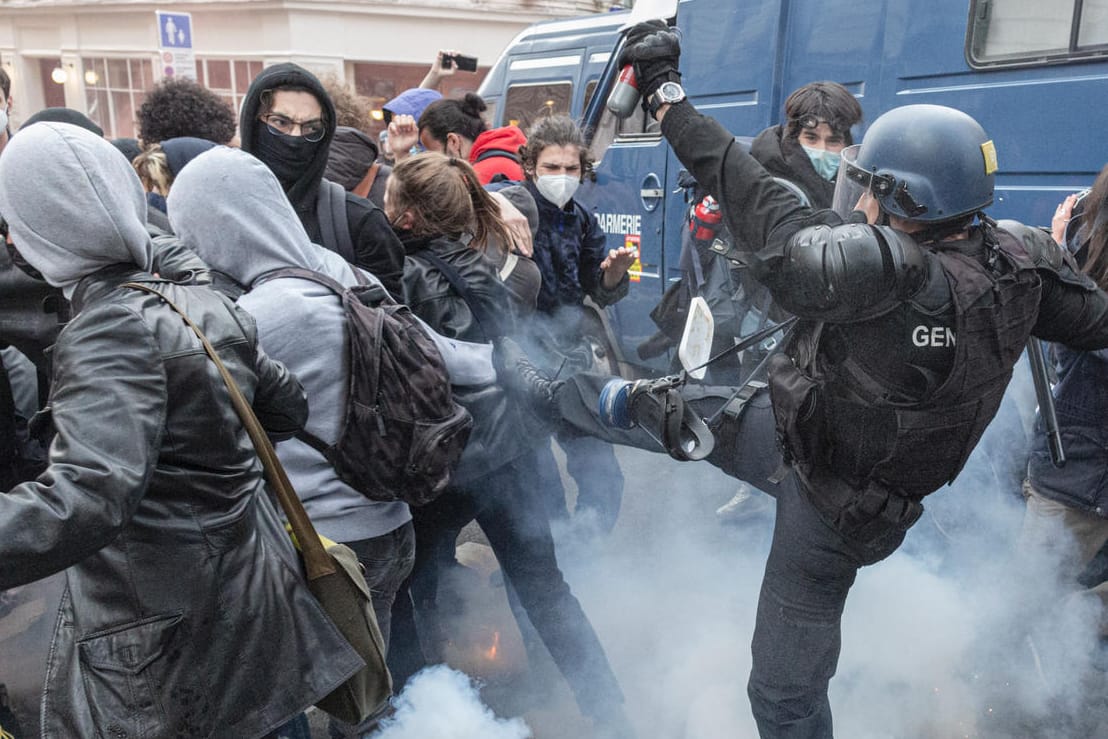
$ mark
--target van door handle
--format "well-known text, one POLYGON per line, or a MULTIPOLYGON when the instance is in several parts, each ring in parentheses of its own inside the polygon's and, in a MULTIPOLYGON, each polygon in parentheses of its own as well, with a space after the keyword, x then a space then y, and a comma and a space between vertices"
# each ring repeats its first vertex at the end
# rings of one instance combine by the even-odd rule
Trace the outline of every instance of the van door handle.
POLYGON ((654 211, 658 206, 665 193, 660 180, 657 175, 653 173, 649 173, 643 180, 640 187, 640 196, 644 209, 649 212, 654 211))

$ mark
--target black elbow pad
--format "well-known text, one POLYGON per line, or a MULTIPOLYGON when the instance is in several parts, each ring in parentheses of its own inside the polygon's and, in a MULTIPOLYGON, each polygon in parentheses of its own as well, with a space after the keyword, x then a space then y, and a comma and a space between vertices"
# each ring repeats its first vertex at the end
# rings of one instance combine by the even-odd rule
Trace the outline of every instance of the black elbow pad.
POLYGON ((849 223, 835 226, 820 225, 802 229, 792 236, 785 248, 783 266, 773 281, 774 298, 787 310, 801 317, 832 321, 860 321, 881 315, 916 293, 923 285, 927 275, 924 253, 910 236, 889 227, 849 223))

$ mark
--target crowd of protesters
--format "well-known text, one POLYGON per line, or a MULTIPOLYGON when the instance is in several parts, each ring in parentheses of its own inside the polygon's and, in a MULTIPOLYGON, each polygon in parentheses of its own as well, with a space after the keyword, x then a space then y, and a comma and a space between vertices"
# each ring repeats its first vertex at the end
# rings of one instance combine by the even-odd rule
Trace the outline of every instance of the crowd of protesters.
MULTIPOLYGON (((540 118, 530 130, 488 126, 481 97, 443 98, 434 87, 453 70, 441 51, 423 85, 384 103, 388 135, 371 136, 366 99, 291 62, 267 67, 251 82, 238 116, 212 92, 189 80, 167 80, 149 91, 138 114, 138 138, 109 141, 86 115, 62 107, 39 111, 12 132, 10 82, 0 69, 0 301, 0 592, 65 571, 65 588, 49 653, 40 716, 44 736, 308 736, 305 711, 357 671, 361 661, 310 593, 252 445, 204 348, 164 300, 127 286, 148 284, 182 307, 210 338, 253 406, 319 533, 351 548, 362 565, 397 690, 420 669, 446 660, 451 637, 441 604, 460 529, 476 520, 500 565, 508 600, 529 653, 548 650, 597 739, 651 736, 626 716, 623 692, 600 639, 561 570, 552 529, 571 520, 550 443, 559 442, 578 487, 575 530, 596 538, 612 530, 620 513, 624 479, 611 445, 585 423, 558 425, 547 374, 597 372, 596 358, 583 343, 586 297, 603 308, 626 296, 634 249, 608 249, 595 217, 573 197, 592 169, 581 129, 564 115, 540 118), (309 270, 345 288, 373 284, 413 312, 443 357, 455 399, 474 419, 469 441, 447 490, 425 506, 371 500, 354 487, 324 450, 344 433, 353 361, 342 295, 286 270, 309 270), (529 359, 505 362, 501 347, 519 344, 529 359)), ((1082 587, 1108 601, 1096 561, 1108 538, 1103 350, 1059 347, 1058 411, 1072 464, 1062 473, 1039 444, 1032 449, 1023 548, 1049 552, 1082 587)), ((751 154, 805 207, 828 208, 860 108, 848 91, 833 83, 812 83, 789 96, 785 123, 757 137, 751 154)), ((683 297, 704 293, 737 317, 726 341, 787 316, 746 272, 702 248, 688 256, 683 297), (727 278, 727 294, 703 275, 718 267, 727 278)), ((1108 168, 1088 193, 1061 203, 1055 235, 1103 290, 1108 282, 1108 168)), ((370 736, 387 710, 356 725, 332 719, 332 737, 370 736)), ((0 729, 19 739, 18 725, 0 684, 0 729)), ((752 228, 732 237, 724 228, 712 240, 751 239, 752 228)), ((759 251, 765 238, 735 250, 759 251)), ((729 508, 750 498, 744 486, 729 508)))

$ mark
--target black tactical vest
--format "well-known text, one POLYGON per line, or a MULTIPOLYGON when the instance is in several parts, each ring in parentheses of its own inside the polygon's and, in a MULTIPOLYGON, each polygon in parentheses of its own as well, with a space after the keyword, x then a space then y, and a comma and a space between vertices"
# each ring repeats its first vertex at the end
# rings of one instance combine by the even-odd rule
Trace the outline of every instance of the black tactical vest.
POLYGON ((919 399, 892 401, 877 379, 868 375, 858 361, 830 360, 819 344, 823 323, 813 322, 800 326, 784 357, 777 359, 769 377, 780 439, 787 457, 807 468, 828 472, 859 489, 873 482, 911 498, 922 498, 955 478, 996 412, 1016 362, 1037 318, 1042 283, 1022 245, 1005 231, 995 231, 999 243, 979 259, 954 250, 936 250, 953 298, 956 346, 949 374, 919 399))

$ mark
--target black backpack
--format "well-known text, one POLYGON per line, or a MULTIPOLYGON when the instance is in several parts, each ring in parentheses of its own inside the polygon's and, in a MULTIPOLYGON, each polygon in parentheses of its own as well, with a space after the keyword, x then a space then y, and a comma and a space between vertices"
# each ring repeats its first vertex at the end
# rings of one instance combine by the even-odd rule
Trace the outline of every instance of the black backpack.
POLYGON ((320 227, 322 246, 337 253, 350 264, 355 264, 355 251, 347 217, 346 202, 346 192, 342 186, 326 179, 322 179, 317 198, 317 215, 320 227))
POLYGON ((350 353, 348 399, 338 438, 332 446, 304 430, 296 436, 323 454, 343 481, 372 500, 384 502, 401 501, 414 505, 427 504, 445 490, 474 425, 470 414, 454 401, 448 371, 436 346, 407 306, 393 302, 382 286, 362 284, 347 288, 329 277, 306 269, 290 268, 267 274, 265 280, 292 276, 325 285, 343 300, 350 353))

